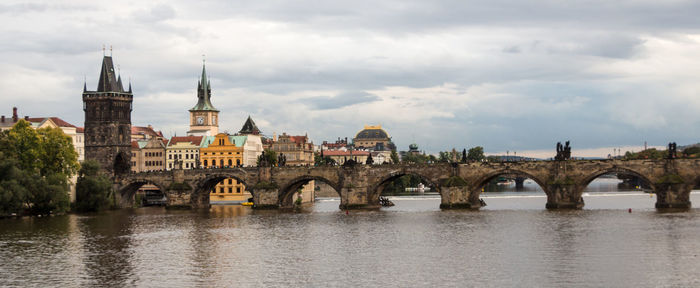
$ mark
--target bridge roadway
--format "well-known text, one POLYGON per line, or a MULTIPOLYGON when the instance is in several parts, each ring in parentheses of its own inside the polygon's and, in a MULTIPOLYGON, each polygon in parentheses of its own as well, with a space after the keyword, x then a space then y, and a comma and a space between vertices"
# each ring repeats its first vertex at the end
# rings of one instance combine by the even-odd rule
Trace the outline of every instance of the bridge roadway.
POLYGON ((663 159, 659 160, 578 160, 556 161, 500 162, 477 162, 455 165, 446 163, 419 165, 415 164, 383 165, 358 165, 353 167, 331 166, 315 166, 258 167, 176 170, 130 174, 114 178, 114 186, 120 207, 132 206, 136 190, 144 184, 152 184, 160 188, 168 199, 167 205, 197 208, 209 208, 209 191, 219 182, 227 178, 233 178, 243 183, 253 196, 254 208, 293 208, 293 193, 311 180, 322 181, 334 188, 340 196, 340 209, 350 209, 379 208, 379 195, 386 184, 402 175, 415 175, 436 188, 441 197, 440 207, 444 209, 477 209, 481 207, 479 199, 482 187, 490 180, 501 175, 523 175, 539 184, 547 195, 546 209, 581 209, 584 205, 582 194, 585 188, 591 181, 604 174, 613 173, 634 175, 647 182, 657 196, 656 208, 691 208, 689 194, 693 187, 700 183, 700 159, 663 159))

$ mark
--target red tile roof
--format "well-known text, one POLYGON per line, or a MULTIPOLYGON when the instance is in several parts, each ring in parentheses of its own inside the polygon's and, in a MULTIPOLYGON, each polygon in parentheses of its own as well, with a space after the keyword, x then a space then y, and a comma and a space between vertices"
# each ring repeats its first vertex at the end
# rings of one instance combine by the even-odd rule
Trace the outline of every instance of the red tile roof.
POLYGON ((82 127, 76 127, 76 132, 79 133, 84 133, 84 128, 82 127))
POLYGON ((199 145, 201 143, 203 136, 183 136, 179 137, 172 137, 170 141, 170 145, 173 145, 182 142, 187 142, 191 143, 195 145, 199 145))
POLYGON ((152 136, 156 136, 163 137, 163 135, 161 131, 156 132, 150 127, 135 126, 131 126, 131 134, 134 135, 138 135, 143 134, 152 136))
POLYGON ((28 118, 27 121, 34 123, 39 123, 43 121, 48 118, 60 127, 77 127, 57 117, 35 117, 33 118, 28 118))
POLYGON ((139 148, 138 142, 136 141, 131 141, 131 148, 139 148))
POLYGON ((370 152, 366 151, 356 151, 358 150, 351 151, 331 150, 324 150, 323 153, 324 156, 366 156, 370 154, 370 152))

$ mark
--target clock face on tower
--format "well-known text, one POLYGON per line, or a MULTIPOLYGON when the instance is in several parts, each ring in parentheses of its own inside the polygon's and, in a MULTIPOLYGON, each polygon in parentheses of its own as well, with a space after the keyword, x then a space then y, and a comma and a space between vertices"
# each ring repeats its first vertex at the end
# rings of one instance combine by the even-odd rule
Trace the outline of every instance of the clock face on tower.
POLYGON ((202 116, 197 116, 196 121, 197 124, 202 125, 204 122, 204 117, 202 116))

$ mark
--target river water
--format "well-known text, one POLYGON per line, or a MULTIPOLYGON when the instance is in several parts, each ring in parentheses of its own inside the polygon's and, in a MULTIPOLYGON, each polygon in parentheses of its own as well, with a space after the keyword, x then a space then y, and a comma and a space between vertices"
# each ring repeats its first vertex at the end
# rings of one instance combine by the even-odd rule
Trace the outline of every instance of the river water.
MULTIPOLYGON (((0 219, 0 286, 75 287, 95 286, 198 287, 510 287, 700 287, 700 209, 671 213, 655 211, 655 196, 641 192, 588 192, 584 195, 585 209, 576 211, 548 211, 544 209, 546 197, 539 191, 514 192, 506 191, 482 194, 488 205, 480 211, 440 211, 438 195, 391 197, 396 206, 376 211, 338 211, 338 198, 326 198, 306 207, 300 212, 260 211, 241 206, 216 206, 204 211, 177 211, 154 207, 113 211, 98 214, 12 219, 0 219)), ((693 191, 690 200, 700 206, 700 191, 693 191)))

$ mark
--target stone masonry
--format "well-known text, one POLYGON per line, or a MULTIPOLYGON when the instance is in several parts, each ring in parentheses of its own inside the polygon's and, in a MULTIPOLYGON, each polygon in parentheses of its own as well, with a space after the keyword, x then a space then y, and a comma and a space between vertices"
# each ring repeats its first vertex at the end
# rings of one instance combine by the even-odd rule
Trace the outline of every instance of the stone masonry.
POLYGON ((582 195, 586 186, 597 177, 612 172, 637 176, 649 183, 657 198, 656 208, 691 208, 689 194, 693 187, 700 182, 700 159, 658 160, 615 160, 500 162, 477 162, 457 165, 445 164, 417 165, 358 165, 353 167, 331 166, 320 166, 256 167, 178 170, 130 174, 115 178, 115 184, 122 207, 131 206, 135 192, 141 185, 149 183, 155 185, 165 192, 169 206, 181 206, 195 208, 209 208, 208 191, 222 179, 234 178, 251 188, 256 208, 292 208, 294 190, 312 180, 325 182, 339 192, 341 209, 379 209, 379 196, 385 185, 398 177, 405 175, 415 175, 436 187, 441 196, 441 209, 477 209, 481 207, 480 197, 481 189, 488 181, 501 175, 520 175, 531 179, 541 186, 547 195, 546 209, 580 209, 584 205, 582 195))

